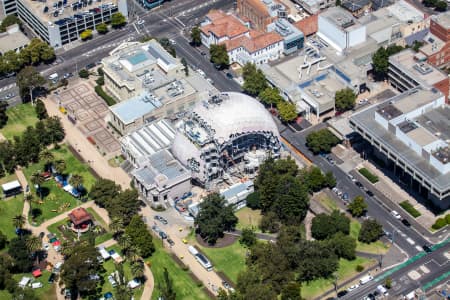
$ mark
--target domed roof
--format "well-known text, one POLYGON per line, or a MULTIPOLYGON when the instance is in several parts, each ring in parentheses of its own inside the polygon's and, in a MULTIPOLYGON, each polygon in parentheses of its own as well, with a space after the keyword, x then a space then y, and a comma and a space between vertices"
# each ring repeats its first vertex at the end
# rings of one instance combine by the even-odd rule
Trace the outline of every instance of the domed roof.
POLYGON ((220 104, 206 105, 199 103, 192 110, 216 131, 215 137, 219 140, 225 141, 229 139, 231 134, 238 133, 243 133, 255 131, 264 131, 273 132, 274 135, 279 136, 277 127, 270 113, 266 110, 264 106, 255 99, 245 94, 233 92, 226 92, 221 95, 227 95, 220 104))

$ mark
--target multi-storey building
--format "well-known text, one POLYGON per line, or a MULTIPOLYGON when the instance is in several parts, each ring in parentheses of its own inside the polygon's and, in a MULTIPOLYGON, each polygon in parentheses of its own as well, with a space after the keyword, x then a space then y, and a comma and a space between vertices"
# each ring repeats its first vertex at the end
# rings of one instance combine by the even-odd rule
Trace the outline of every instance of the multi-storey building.
POLYGON ((420 52, 426 55, 428 62, 433 65, 438 67, 442 67, 447 66, 450 60, 450 12, 446 12, 438 15, 432 16, 430 20, 430 33, 426 36, 424 40, 427 43, 422 47, 420 48, 420 52))
POLYGON ((19 0, 14 0, 15 6, 11 0, 3 0, 4 11, 7 15, 16 13, 22 21, 28 25, 41 39, 45 41, 53 47, 57 48, 73 41, 77 40, 82 32, 88 29, 95 29, 95 26, 101 23, 109 22, 113 13, 120 12, 127 18, 128 13, 126 0, 112 0, 108 2, 101 0, 61 0, 49 2, 45 1, 19 0))

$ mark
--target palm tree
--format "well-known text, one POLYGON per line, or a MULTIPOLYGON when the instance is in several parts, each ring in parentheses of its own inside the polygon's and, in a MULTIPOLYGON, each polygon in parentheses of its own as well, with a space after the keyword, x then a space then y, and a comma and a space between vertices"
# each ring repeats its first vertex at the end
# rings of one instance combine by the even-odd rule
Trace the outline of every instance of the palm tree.
POLYGON ((109 227, 113 234, 113 236, 117 237, 119 235, 124 231, 124 226, 123 221, 121 218, 117 217, 113 217, 110 224, 109 223, 109 227))
POLYGON ((78 197, 80 197, 80 188, 82 187, 83 181, 84 181, 82 176, 77 174, 73 174, 69 180, 69 182, 79 193, 78 197))
POLYGON ((39 159, 43 161, 44 161, 46 166, 50 165, 53 161, 54 160, 54 156, 50 150, 44 149, 39 155, 39 159))
POLYGON ((139 260, 134 262, 130 265, 131 274, 132 274, 134 278, 142 278, 144 275, 144 263, 141 261, 143 260, 139 260))
POLYGON ((36 258, 38 264, 39 262, 39 257, 36 253, 40 248, 41 250, 41 240, 36 236, 30 236, 26 241, 26 246, 28 251, 35 254, 36 255, 36 258))
POLYGON ((33 195, 30 193, 29 193, 25 195, 24 200, 29 203, 30 209, 29 211, 31 212, 32 210, 32 203, 34 199, 33 195))
POLYGON ((142 258, 139 256, 140 250, 134 245, 130 245, 125 251, 127 259, 128 259, 133 263, 138 261, 142 258))
POLYGON ((40 172, 36 171, 31 176, 30 180, 36 187, 39 194, 42 201, 42 197, 41 184, 43 184, 45 181, 45 179, 40 172))
POLYGON ((62 241, 61 250, 61 254, 63 254, 65 256, 70 256, 74 253, 73 252, 74 247, 73 242, 72 242, 68 240, 64 240, 62 241))
POLYGON ((118 242, 122 249, 127 249, 132 245, 132 241, 130 236, 126 234, 123 234, 118 240, 118 242))
POLYGON ((66 162, 63 160, 58 160, 56 161, 55 161, 54 165, 57 173, 61 175, 63 174, 66 169, 66 162))
POLYGON ((12 219, 13 221, 13 225, 14 225, 16 229, 22 229, 26 222, 26 218, 22 215, 17 215, 12 219))

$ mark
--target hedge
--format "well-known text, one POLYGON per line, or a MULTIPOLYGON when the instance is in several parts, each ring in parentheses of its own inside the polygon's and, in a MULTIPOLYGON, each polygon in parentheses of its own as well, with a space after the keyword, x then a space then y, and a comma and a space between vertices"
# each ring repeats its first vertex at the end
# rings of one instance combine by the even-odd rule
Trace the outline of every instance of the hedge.
POLYGON ((404 210, 405 210, 412 216, 415 218, 421 216, 421 213, 413 207, 413 205, 407 200, 404 201, 399 204, 404 210))
POLYGON ((448 225, 450 225, 450 213, 446 215, 445 218, 448 225))
POLYGON ((359 173, 361 174, 369 180, 373 184, 379 181, 379 178, 375 175, 370 172, 370 171, 365 168, 361 168, 360 170, 359 168, 359 173))
POLYGON ((433 229, 437 230, 442 228, 446 226, 447 224, 447 223, 446 219, 442 218, 438 218, 432 226, 433 229))
POLYGON ((98 86, 95 86, 95 91, 99 97, 100 96, 106 102, 108 106, 112 106, 112 105, 116 104, 116 101, 104 91, 100 85, 96 85, 98 86))

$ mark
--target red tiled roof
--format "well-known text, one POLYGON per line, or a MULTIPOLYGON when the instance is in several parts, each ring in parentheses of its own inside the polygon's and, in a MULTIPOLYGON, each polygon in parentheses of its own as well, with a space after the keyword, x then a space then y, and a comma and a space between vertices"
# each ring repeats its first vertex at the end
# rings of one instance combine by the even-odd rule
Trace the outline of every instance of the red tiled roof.
POLYGON ((250 38, 246 36, 239 37, 225 42, 226 47, 228 51, 230 51, 239 47, 244 47, 248 52, 252 53, 265 48, 271 45, 283 40, 279 34, 273 32, 269 32, 271 33, 260 34, 254 37, 255 38, 250 38))
POLYGON ((216 19, 210 24, 200 27, 203 33, 209 36, 209 32, 211 32, 218 37, 222 37, 227 36, 231 38, 245 33, 250 30, 245 26, 235 17, 231 15, 226 15, 216 19))
POLYGON ((318 15, 316 14, 317 15, 312 15, 306 18, 294 23, 294 24, 298 29, 302 31, 305 36, 308 36, 317 32, 318 30, 318 15))
POLYGON ((84 208, 80 207, 80 208, 75 209, 68 215, 71 220, 72 223, 77 226, 78 225, 88 221, 92 221, 92 218, 90 214, 84 208))
POLYGON ((267 16, 269 16, 269 13, 266 6, 263 4, 262 0, 246 0, 250 5, 251 6, 261 14, 267 16))

